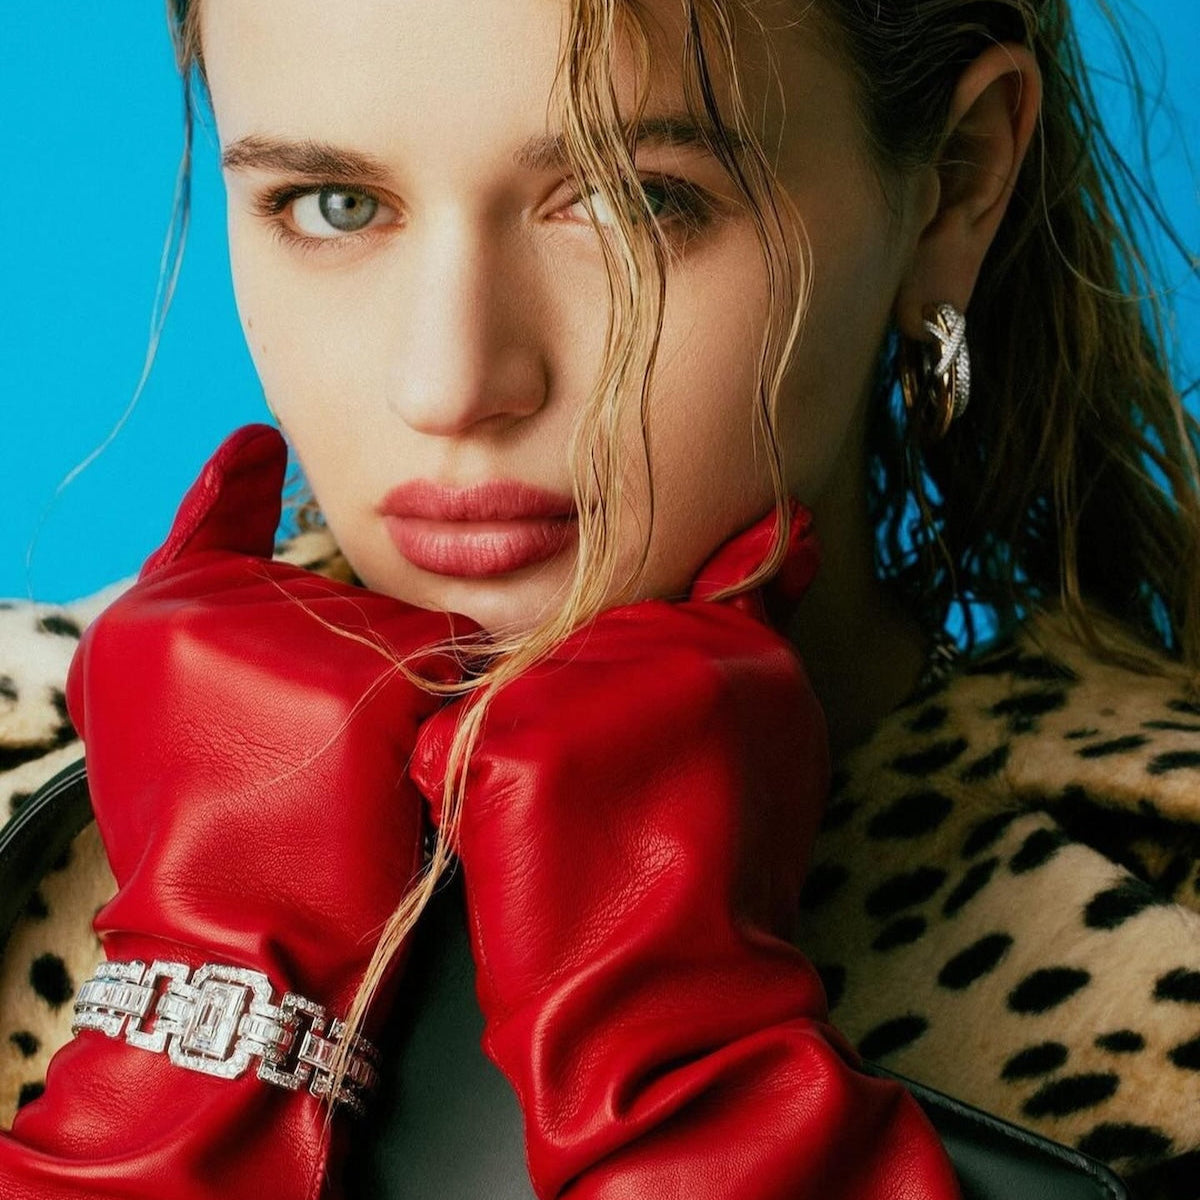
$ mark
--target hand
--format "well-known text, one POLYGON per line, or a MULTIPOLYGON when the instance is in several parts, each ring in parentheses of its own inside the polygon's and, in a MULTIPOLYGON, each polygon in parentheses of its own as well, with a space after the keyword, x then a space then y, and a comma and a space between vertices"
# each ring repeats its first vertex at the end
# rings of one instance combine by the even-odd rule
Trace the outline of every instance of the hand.
MULTIPOLYGON (((860 1058, 828 1020, 825 993, 811 964, 786 939, 830 779, 824 716, 794 649, 765 623, 759 596, 716 602, 703 598, 747 578, 762 562, 775 531, 773 514, 717 552, 683 603, 650 600, 606 611, 494 697, 471 763, 458 833, 479 999, 485 1017, 484 1050, 509 1079, 522 1106, 531 1179, 540 1200, 650 1200, 683 1196, 715 1200, 948 1199, 959 1195, 949 1160, 918 1105, 900 1086, 855 1071, 860 1058)), ((436 712, 421 729, 411 772, 440 822, 443 777, 460 702, 436 712)), ((808 585, 818 562, 807 511, 794 505, 783 579, 793 596, 808 585)))
MULTIPOLYGON (((400 674, 383 648, 403 658, 467 629, 467 623, 271 560, 287 447, 273 427, 251 424, 223 442, 186 496, 165 544, 147 560, 136 582, 87 627, 66 681, 68 710, 85 743, 90 792, 118 890, 94 921, 109 961, 219 963, 264 973, 278 1000, 290 990, 344 1017, 384 926, 423 863, 423 803, 404 773, 419 724, 443 702, 400 674)), ((43 1097, 20 1110, 11 1138, 0 1144, 0 1194, 17 1200, 88 1196, 165 1197, 177 1200, 313 1197, 344 1146, 345 1115, 334 1116, 334 1155, 322 1134, 323 1103, 304 1087, 292 1092, 258 1078, 253 1067, 237 1078, 215 1078, 99 1031, 84 1029, 52 1060, 43 1097)), ((383 1019, 408 947, 394 957, 362 1031, 369 1038, 383 1019)), ((410 665, 430 679, 455 679, 458 667, 449 655, 419 654, 410 665)))

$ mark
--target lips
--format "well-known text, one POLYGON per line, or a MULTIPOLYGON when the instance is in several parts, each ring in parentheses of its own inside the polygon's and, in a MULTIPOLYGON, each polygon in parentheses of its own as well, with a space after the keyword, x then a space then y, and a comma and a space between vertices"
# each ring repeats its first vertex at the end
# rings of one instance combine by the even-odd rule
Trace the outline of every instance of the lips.
POLYGON ((493 481, 461 488, 419 480, 400 485, 388 492, 378 508, 397 551, 419 568, 440 575, 480 579, 507 574, 546 560, 563 551, 576 534, 573 498, 515 481, 493 481))

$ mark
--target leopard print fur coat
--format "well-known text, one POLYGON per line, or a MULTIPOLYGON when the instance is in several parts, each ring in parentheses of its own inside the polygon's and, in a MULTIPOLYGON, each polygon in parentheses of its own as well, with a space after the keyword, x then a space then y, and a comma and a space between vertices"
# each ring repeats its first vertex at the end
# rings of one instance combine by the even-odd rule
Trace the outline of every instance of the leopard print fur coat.
MULTIPOLYGON (((820 970, 834 1019, 867 1058, 1105 1161, 1128 1180, 1139 1197, 1200 1199, 1200 709, 1172 680, 1109 666, 1087 655, 1056 613, 1039 613, 1012 638, 960 663, 949 676, 911 696, 840 761, 809 871, 794 940, 820 970)), ((43 881, 0 959, 0 1123, 40 1092, 49 1056, 68 1039, 73 996, 102 954, 89 922, 114 887, 93 823, 43 881)), ((13 812, 47 779, 82 754, 65 709, 63 684, 80 631, 131 582, 129 578, 72 605, 0 602, 0 815, 13 812)), ((348 571, 326 532, 314 529, 278 544, 276 557, 345 580, 348 571)))

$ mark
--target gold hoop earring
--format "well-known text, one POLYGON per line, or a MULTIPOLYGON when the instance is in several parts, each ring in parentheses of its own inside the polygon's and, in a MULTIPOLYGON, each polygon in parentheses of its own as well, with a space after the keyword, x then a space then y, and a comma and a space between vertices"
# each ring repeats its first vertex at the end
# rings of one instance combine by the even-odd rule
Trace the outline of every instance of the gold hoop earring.
POLYGON ((935 342, 903 340, 899 358, 899 380, 905 405, 910 414, 914 412, 924 432, 934 440, 941 438, 955 419, 961 416, 967 405, 970 393, 970 360, 966 337, 965 315, 948 302, 937 305, 932 318, 924 320, 923 325, 935 342))

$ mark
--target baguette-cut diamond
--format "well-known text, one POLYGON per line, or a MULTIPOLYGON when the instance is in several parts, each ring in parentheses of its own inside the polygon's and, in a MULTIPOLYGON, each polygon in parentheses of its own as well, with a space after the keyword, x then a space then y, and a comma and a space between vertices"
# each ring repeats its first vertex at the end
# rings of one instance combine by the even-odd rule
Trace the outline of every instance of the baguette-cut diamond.
POLYGON ((202 985, 181 1040, 183 1048, 190 1052, 206 1054, 218 1059, 225 1058, 236 1032, 239 1019, 244 1009, 248 988, 236 984, 209 980, 202 985))

